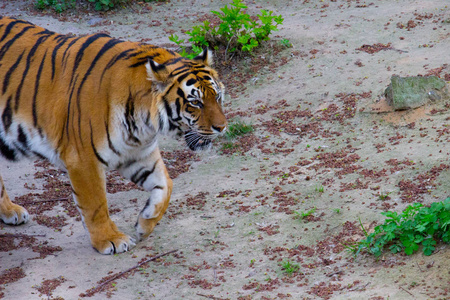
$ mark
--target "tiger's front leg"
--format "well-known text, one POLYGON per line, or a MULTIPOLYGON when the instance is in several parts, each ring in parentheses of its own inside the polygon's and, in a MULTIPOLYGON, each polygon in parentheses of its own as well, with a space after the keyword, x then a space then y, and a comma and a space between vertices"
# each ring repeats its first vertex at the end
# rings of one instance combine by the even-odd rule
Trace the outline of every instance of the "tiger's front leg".
POLYGON ((121 174, 135 183, 141 186, 151 194, 144 207, 141 211, 135 226, 138 239, 143 239, 148 237, 152 232, 157 223, 161 220, 169 204, 173 184, 170 178, 164 163, 162 159, 158 148, 148 157, 145 160, 132 162, 120 169, 121 174))
POLYGON ((107 204, 106 193, 105 173, 100 163, 96 161, 80 160, 72 161, 66 164, 73 190, 73 196, 77 206, 82 216, 83 221, 89 232, 92 245, 96 250, 102 254, 111 254, 125 252, 135 245, 133 239, 121 232, 110 218, 107 204))

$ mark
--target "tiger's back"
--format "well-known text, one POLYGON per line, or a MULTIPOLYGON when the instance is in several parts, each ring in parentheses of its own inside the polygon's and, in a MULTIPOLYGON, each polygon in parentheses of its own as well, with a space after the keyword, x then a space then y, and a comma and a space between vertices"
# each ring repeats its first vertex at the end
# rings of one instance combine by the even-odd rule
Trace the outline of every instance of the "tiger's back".
POLYGON ((122 102, 140 91, 149 90, 150 83, 147 79, 144 68, 138 68, 152 58, 162 63, 179 55, 161 48, 113 39, 103 33, 81 37, 70 36, 58 34, 24 21, 4 17, 0 21, 0 108, 2 123, 0 130, 0 144, 3 155, 9 159, 15 160, 21 157, 33 154, 50 159, 54 163, 58 163, 58 157, 75 142, 78 146, 77 151, 82 151, 81 147, 90 144, 91 128, 104 128, 111 111, 111 106, 122 105, 111 101, 122 102), (116 88, 122 84, 125 88, 116 88), (94 119, 91 112, 95 112, 94 119))

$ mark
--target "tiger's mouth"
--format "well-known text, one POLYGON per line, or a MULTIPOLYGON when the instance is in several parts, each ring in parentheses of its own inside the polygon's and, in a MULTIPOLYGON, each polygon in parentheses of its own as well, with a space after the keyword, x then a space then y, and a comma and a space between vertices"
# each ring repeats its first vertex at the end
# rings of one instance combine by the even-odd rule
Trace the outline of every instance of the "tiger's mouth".
POLYGON ((212 138, 210 137, 205 136, 197 132, 192 130, 187 130, 189 131, 186 131, 184 136, 187 144, 190 149, 194 151, 210 149, 212 145, 212 138))

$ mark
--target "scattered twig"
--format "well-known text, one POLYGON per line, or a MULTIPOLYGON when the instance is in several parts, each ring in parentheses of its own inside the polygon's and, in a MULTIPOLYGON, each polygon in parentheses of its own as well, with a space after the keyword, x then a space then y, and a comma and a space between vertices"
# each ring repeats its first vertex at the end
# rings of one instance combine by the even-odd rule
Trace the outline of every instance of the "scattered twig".
POLYGON ((0 234, 0 238, 5 237, 23 238, 34 237, 46 237, 46 235, 44 234, 31 235, 23 234, 0 234))
POLYGON ((364 286, 358 287, 353 288, 355 289, 351 289, 348 291, 354 291, 358 290, 360 291, 365 289, 371 282, 366 283, 364 286))
POLYGON ((119 278, 125 274, 133 270, 138 268, 143 265, 149 262, 178 251, 178 249, 176 249, 171 251, 154 256, 132 267, 113 276, 107 280, 99 284, 95 287, 87 291, 87 293, 80 294, 80 297, 89 297, 94 295, 95 293, 100 292, 105 285, 119 278))
POLYGON ((201 218, 207 219, 214 218, 213 216, 209 216, 204 215, 202 216, 199 217, 201 218))
POLYGON ((23 204, 35 204, 47 202, 51 202, 66 201, 72 200, 72 197, 65 197, 63 198, 51 199, 45 200, 41 200, 31 201, 23 202, 23 204))
POLYGON ((401 289, 409 294, 414 297, 414 295, 410 292, 405 289, 401 286, 399 286, 401 289))
POLYGON ((199 296, 200 296, 211 299, 216 300, 227 300, 223 298, 219 298, 211 295, 205 295, 198 293, 196 294, 199 296))
POLYGON ((332 273, 326 274, 326 276, 331 277, 335 275, 343 273, 343 271, 341 270, 339 271, 337 271, 332 273))
POLYGON ((423 271, 418 263, 416 262, 417 265, 420 271, 423 272, 423 271))
POLYGON ((216 282, 217 278, 216 268, 214 267, 213 266, 214 276, 214 284, 216 282))

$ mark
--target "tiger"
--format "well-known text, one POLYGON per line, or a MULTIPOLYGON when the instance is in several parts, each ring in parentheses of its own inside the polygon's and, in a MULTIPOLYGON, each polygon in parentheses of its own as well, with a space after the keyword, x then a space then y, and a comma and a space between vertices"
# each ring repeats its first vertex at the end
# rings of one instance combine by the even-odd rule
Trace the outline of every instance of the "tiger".
MULTIPOLYGON (((16 161, 22 158, 44 158, 68 173, 73 199, 80 213, 82 221, 89 234, 92 247, 102 254, 112 254, 125 252, 150 235, 169 205, 173 184, 159 151, 158 136, 173 133, 183 136, 189 148, 193 150, 209 149, 216 137, 223 135, 227 128, 227 120, 222 109, 225 88, 212 64, 213 56, 212 51, 206 48, 192 59, 188 59, 173 51, 148 44, 121 40, 102 33, 80 36, 58 34, 23 20, 0 16, 0 151, 7 160, 16 161), (149 196, 135 223, 136 239, 120 231, 109 215, 106 194, 106 170, 116 170, 122 175, 147 191, 149 196)), ((29 214, 25 208, 12 202, 7 193, 3 180, 0 175, 0 218, 5 224, 18 225, 29 221, 29 214)))

